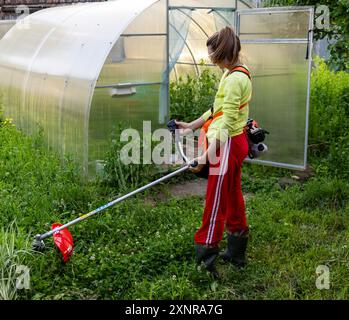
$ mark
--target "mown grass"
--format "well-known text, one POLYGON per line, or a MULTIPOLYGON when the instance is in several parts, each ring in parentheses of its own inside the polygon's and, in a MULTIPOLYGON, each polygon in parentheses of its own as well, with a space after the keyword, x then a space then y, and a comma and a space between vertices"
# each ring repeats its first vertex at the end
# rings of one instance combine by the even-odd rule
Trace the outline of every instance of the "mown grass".
MULTIPOLYGON (((67 265, 62 263, 51 239, 46 240, 47 250, 43 253, 33 253, 20 255, 20 263, 30 267, 30 290, 17 290, 17 298, 24 299, 323 299, 346 299, 349 295, 348 239, 349 209, 348 204, 349 184, 339 179, 316 178, 302 185, 298 185, 282 190, 276 186, 277 177, 290 173, 285 170, 266 168, 246 165, 244 169, 244 190, 255 195, 247 200, 247 210, 252 236, 248 252, 249 264, 243 271, 220 263, 218 267, 222 275, 221 281, 215 281, 205 271, 196 269, 193 250, 193 235, 200 224, 203 207, 203 198, 191 197, 184 199, 169 198, 153 205, 146 202, 143 195, 129 200, 98 216, 71 228, 76 244, 75 254, 67 265), (320 265, 327 265, 330 269, 330 290, 320 290, 315 287, 316 269, 320 265)), ((117 190, 99 183, 81 183, 75 166, 70 160, 62 169, 58 156, 42 147, 40 138, 34 139, 23 136, 14 126, 1 124, 0 133, 1 144, 0 153, 0 221, 5 227, 16 220, 16 230, 12 230, 12 234, 17 234, 16 250, 27 253, 31 246, 26 239, 49 229, 52 222, 58 221, 65 222, 78 215, 102 204, 117 194, 117 190)), ((5 265, 2 259, 2 270, 5 265)))

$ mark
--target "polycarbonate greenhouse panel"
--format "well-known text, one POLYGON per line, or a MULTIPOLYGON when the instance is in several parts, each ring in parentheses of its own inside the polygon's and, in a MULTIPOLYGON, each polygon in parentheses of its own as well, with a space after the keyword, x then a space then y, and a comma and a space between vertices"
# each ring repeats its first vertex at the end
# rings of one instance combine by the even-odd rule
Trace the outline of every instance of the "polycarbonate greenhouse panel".
POLYGON ((125 37, 121 36, 107 58, 97 82, 97 86, 123 83, 130 82, 161 82, 163 74, 166 70, 167 66, 166 53, 166 36, 151 36, 139 35, 135 36, 125 37))
POLYGON ((270 14, 264 14, 258 13, 257 15, 253 9, 248 13, 241 14, 239 23, 240 33, 240 40, 259 39, 272 39, 276 38, 289 39, 306 39, 308 34, 309 22, 309 11, 297 11, 291 12, 287 11, 285 12, 280 10, 270 14))
MULTIPOLYGON (((166 8, 166 1, 146 0, 133 1, 119 0, 109 2, 80 4, 52 8, 39 11, 26 17, 21 24, 17 24, 0 40, 0 88, 3 101, 5 115, 14 119, 15 123, 25 132, 32 135, 40 126, 49 145, 64 154, 71 154, 86 171, 89 157, 89 129, 93 120, 90 116, 90 107, 97 80, 109 54, 123 32, 135 21, 145 12, 149 17, 160 16, 155 19, 151 19, 141 32, 157 32, 164 27, 166 19, 166 10, 159 16, 159 7, 151 5, 162 2, 162 8, 166 8), (153 8, 154 12, 146 12, 153 8)), ((127 39, 125 46, 127 56, 132 60, 142 59, 137 52, 142 44, 136 44, 127 39)), ((157 52, 155 58, 159 75, 149 75, 161 82, 166 58, 157 52)), ((128 72, 124 71, 114 80, 140 81, 144 79, 134 78, 137 72, 128 72)), ((166 109, 167 97, 158 90, 158 95, 166 100, 161 103, 166 109)), ((149 50, 141 55, 148 56, 155 53, 149 50)), ((147 71, 142 69, 141 75, 146 78, 147 71)), ((167 82, 163 81, 161 88, 166 87, 167 82)), ((94 132, 98 129, 95 125, 92 131, 94 132)), ((138 70, 142 68, 136 62, 138 70)), ((100 83, 106 83, 103 78, 100 83)), ((113 57, 120 61, 120 57, 113 57)))
POLYGON ((161 85, 153 85, 138 85, 134 87, 136 93, 122 95, 115 97, 111 97, 109 88, 96 89, 94 94, 90 116, 94 120, 90 122, 89 133, 90 148, 89 153, 89 160, 91 165, 90 169, 94 171, 93 164, 96 165, 95 161, 104 159, 107 150, 111 140, 111 129, 117 130, 120 128, 124 129, 130 127, 138 130, 142 133, 142 127, 143 121, 150 121, 154 130, 158 124, 160 97, 161 85))
MULTIPOLYGON (((190 20, 189 28, 186 39, 186 43, 190 50, 190 55, 181 55, 177 62, 178 63, 190 63, 199 64, 203 62, 206 64, 210 63, 207 52, 206 41, 209 36, 216 32, 215 22, 212 14, 207 14, 206 11, 208 10, 196 10, 192 12, 190 20)), ((182 12, 180 8, 176 11, 182 12)))
MULTIPOLYGON (((124 30, 123 34, 135 34, 140 33, 145 34, 149 34, 153 33, 157 34, 166 32, 167 28, 167 0, 163 1, 152 1, 151 8, 142 12, 142 14, 137 16, 137 19, 134 19, 131 24, 127 26, 126 30, 124 30)), ((135 2, 132 0, 128 1, 131 2, 135 2)), ((136 0, 137 3, 140 0, 136 0)))
POLYGON ((92 170, 97 161, 105 158, 105 154, 110 144, 112 129, 116 130, 120 126, 124 128, 131 126, 141 131, 143 121, 151 121, 153 129, 164 123, 167 115, 168 74, 167 51, 167 10, 166 1, 161 1, 154 4, 139 17, 130 24, 117 41, 110 52, 105 62, 97 82, 91 105, 89 133, 89 162, 92 170), (154 15, 160 19, 153 19, 154 15))
POLYGON ((308 121, 311 66, 312 34, 308 31, 312 29, 313 17, 313 9, 308 7, 289 7, 287 8, 269 8, 238 11, 237 28, 242 44, 242 52, 246 63, 252 70, 253 91, 252 100, 250 104, 250 116, 258 121, 261 126, 270 132, 266 139, 269 150, 259 159, 248 161, 282 167, 304 169, 307 162, 308 121))
POLYGON ((176 80, 188 74, 194 76, 199 74, 203 64, 209 68, 213 67, 208 57, 206 42, 209 37, 214 33, 227 25, 234 26, 235 18, 236 1, 170 1, 170 6, 169 10, 170 18, 170 31, 169 35, 170 47, 170 67, 173 72, 171 74, 171 80, 176 80))

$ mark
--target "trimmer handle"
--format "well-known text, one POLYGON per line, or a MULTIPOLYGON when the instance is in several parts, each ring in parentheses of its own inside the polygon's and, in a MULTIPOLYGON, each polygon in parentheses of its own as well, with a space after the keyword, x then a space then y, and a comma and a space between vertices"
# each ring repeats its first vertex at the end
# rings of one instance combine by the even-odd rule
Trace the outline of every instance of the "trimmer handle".
POLYGON ((176 123, 175 124, 175 119, 170 120, 167 124, 168 130, 173 134, 174 134, 176 129, 178 129, 178 127, 176 123))
MULTIPOLYGON (((179 134, 177 131, 176 137, 176 141, 178 148, 179 152, 181 155, 184 161, 193 168, 197 167, 198 165, 198 161, 195 160, 195 161, 190 162, 190 161, 186 156, 183 150, 183 148, 181 142, 179 138, 179 134)), ((178 127, 174 119, 171 119, 167 124, 168 130, 173 134, 175 134, 176 133, 176 129, 178 129, 178 127)))

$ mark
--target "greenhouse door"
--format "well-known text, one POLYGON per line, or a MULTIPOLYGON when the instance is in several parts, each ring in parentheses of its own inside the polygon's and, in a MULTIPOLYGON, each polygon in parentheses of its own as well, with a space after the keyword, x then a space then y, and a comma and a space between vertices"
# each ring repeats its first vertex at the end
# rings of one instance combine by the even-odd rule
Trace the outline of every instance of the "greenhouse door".
POLYGON ((247 160, 252 162, 294 169, 305 169, 307 162, 308 123, 310 84, 312 40, 313 7, 287 7, 283 8, 272 8, 237 10, 236 29, 241 39, 243 60, 252 70, 253 94, 250 106, 250 117, 256 119, 261 126, 270 132, 266 139, 269 151, 257 160, 247 160))

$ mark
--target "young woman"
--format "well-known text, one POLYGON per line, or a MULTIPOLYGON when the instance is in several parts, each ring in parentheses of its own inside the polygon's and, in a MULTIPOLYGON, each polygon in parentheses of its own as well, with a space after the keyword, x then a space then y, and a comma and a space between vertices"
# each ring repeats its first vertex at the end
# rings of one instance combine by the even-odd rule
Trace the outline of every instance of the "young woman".
POLYGON ((202 127, 206 128, 206 135, 208 147, 198 159, 199 166, 191 170, 195 172, 200 171, 208 161, 210 171, 209 172, 205 207, 203 216, 202 225, 196 233, 194 238, 197 264, 203 262, 206 267, 214 276, 218 276, 215 266, 215 261, 219 253, 219 244, 222 239, 223 231, 226 226, 228 241, 227 249, 220 255, 224 261, 230 262, 239 267, 244 266, 246 262, 245 255, 248 238, 248 229, 245 212, 245 205, 241 187, 241 169, 243 161, 248 154, 248 144, 244 128, 248 120, 249 108, 248 103, 251 99, 252 87, 248 68, 241 63, 240 56, 241 45, 239 39, 231 27, 225 27, 207 40, 208 53, 212 62, 222 69, 226 69, 220 82, 213 107, 197 119, 190 123, 176 121, 177 125, 184 133, 202 127))

